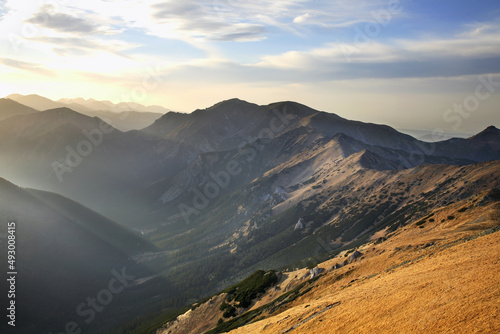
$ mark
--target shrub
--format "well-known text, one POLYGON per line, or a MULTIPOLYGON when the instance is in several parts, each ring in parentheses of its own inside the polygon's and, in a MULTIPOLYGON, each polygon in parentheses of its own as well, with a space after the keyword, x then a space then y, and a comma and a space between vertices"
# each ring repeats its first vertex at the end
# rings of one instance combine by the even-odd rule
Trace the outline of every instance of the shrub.
POLYGON ((425 220, 421 220, 416 223, 416 226, 420 226, 424 224, 425 224, 426 220, 424 219, 425 220))
POLYGON ((226 309, 226 310, 223 315, 224 318, 229 318, 234 316, 235 314, 236 316, 236 310, 233 306, 229 305, 226 309))
POLYGON ((270 271, 266 272, 262 270, 258 270, 241 282, 229 288, 224 291, 234 295, 229 299, 239 302, 238 307, 246 308, 251 305, 252 300, 257 297, 258 294, 266 291, 266 289, 274 284, 278 281, 278 277, 274 271, 270 271))

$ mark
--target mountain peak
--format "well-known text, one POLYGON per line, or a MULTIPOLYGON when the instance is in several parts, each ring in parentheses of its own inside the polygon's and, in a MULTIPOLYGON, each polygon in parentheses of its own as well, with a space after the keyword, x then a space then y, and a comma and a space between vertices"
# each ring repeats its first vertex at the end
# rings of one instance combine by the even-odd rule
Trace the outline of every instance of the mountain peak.
POLYGON ((500 130, 494 126, 490 124, 486 129, 475 135, 469 138, 469 139, 473 140, 488 141, 497 140, 497 142, 500 138, 500 130))
POLYGON ((257 107, 257 105, 237 98, 233 98, 231 99, 225 100, 215 104, 212 106, 202 110, 199 109, 194 112, 198 112, 203 111, 218 112, 226 112, 236 110, 243 110, 244 108, 253 107, 257 107))
POLYGON ((492 125, 488 126, 485 130, 482 131, 485 132, 490 132, 499 133, 500 131, 500 129, 499 129, 492 125))
MULTIPOLYGON (((305 105, 292 101, 283 101, 272 103, 266 106, 271 110, 286 110, 287 113, 293 114, 301 118, 309 116, 318 113, 318 111, 305 105)), ((329 114, 336 116, 334 113, 329 114)))

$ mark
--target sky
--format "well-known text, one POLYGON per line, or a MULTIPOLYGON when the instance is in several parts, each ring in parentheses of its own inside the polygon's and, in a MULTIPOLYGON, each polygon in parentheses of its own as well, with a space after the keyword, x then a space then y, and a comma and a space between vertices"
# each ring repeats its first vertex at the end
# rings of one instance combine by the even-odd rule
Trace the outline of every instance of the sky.
POLYGON ((259 104, 291 100, 350 119, 387 124, 397 128, 466 134, 476 133, 490 125, 500 126, 500 2, 496 0, 280 0, 273 1, 205 0, 122 0, 92 0, 82 1, 60 0, 0 0, 0 98, 13 93, 38 94, 52 99, 81 97, 116 102, 134 102, 147 105, 156 104, 176 111, 189 112, 235 97, 259 104))

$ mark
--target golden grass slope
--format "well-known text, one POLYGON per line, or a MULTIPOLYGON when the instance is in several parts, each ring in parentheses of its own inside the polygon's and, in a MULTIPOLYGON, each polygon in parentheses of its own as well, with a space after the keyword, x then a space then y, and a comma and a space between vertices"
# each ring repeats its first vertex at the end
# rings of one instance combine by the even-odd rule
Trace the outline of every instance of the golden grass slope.
MULTIPOLYGON (((348 266, 327 273, 318 280, 312 290, 298 299, 285 309, 266 316, 262 320, 234 330, 230 333, 447 333, 500 333, 500 232, 479 236, 480 230, 500 225, 500 206, 497 202, 486 206, 476 206, 469 202, 464 201, 435 211, 433 216, 434 222, 427 221, 422 228, 413 223, 395 232, 386 242, 368 244, 359 249, 365 256, 348 266), (469 207, 466 211, 458 212, 462 207, 469 207), (448 220, 453 215, 457 217, 448 220)), ((335 258, 319 265, 328 270, 334 263, 345 260, 344 253, 335 258)))

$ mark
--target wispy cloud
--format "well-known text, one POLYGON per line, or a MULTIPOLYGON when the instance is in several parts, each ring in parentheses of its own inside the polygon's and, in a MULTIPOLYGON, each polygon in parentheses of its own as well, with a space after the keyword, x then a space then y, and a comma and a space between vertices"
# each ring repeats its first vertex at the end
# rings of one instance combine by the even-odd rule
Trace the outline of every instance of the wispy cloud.
POLYGON ((0 58, 0 63, 4 65, 5 66, 21 70, 32 72, 37 74, 41 74, 47 76, 53 76, 54 72, 46 69, 40 64, 29 62, 8 58, 0 58))
POLYGON ((500 72, 500 25, 495 25, 490 23, 475 27, 464 31, 450 38, 395 39, 384 43, 372 41, 366 44, 346 43, 329 43, 320 48, 315 48, 308 51, 290 51, 281 54, 264 56, 261 62, 257 63, 257 67, 287 71, 296 71, 302 75, 318 80, 337 80, 368 78, 382 78, 443 77, 500 72))
POLYGON ((57 13, 52 5, 45 5, 40 7, 40 10, 31 18, 26 21, 33 24, 55 30, 60 32, 77 33, 95 33, 99 31, 100 27, 93 23, 87 20, 63 13, 57 13))
POLYGON ((230 15, 222 9, 222 3, 218 1, 207 2, 190 0, 180 2, 178 1, 165 1, 152 6, 153 13, 153 17, 158 24, 169 27, 174 37, 176 33, 189 38, 223 41, 253 41, 263 39, 266 31, 264 24, 249 21, 248 19, 244 20, 232 14, 230 15))

